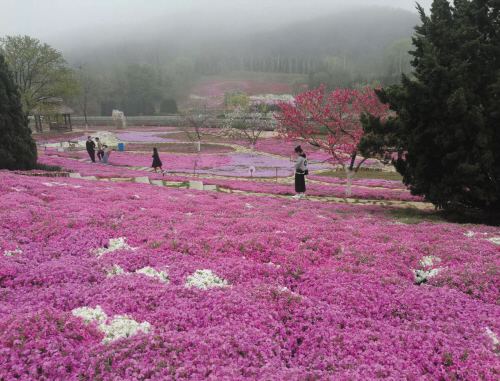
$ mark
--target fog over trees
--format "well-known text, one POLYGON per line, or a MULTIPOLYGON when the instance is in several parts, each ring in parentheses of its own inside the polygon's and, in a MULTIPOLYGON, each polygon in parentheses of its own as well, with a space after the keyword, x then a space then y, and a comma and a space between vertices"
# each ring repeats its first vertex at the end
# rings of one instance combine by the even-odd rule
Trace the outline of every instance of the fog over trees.
MULTIPOLYGON (((292 89, 302 89, 303 85, 316 86, 323 83, 330 87, 348 87, 370 83, 390 84, 399 80, 401 74, 410 71, 409 48, 414 26, 419 23, 414 2, 409 0, 347 1, 312 0, 307 2, 290 0, 264 1, 156 1, 65 1, 57 0, 49 2, 30 0, 13 2, 0 0, 6 12, 0 16, 0 35, 29 35, 60 50, 81 83, 81 93, 70 101, 80 114, 108 115, 117 106, 130 115, 165 113, 176 109, 176 104, 187 99, 195 85, 208 78, 253 79, 288 83, 292 89)), ((425 8, 431 1, 421 1, 425 8)))

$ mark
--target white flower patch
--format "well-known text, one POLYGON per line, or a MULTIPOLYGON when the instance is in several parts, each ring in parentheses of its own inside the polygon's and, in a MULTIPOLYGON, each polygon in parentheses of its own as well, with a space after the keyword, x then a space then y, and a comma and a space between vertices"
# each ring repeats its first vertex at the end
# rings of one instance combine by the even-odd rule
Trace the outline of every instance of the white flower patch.
POLYGON ((202 270, 196 270, 194 274, 190 276, 188 276, 186 280, 185 287, 190 288, 194 287, 205 290, 212 288, 219 288, 226 287, 229 285, 227 281, 215 275, 211 270, 204 269, 202 270))
POLYGON ((21 249, 17 248, 16 249, 11 251, 7 250, 5 250, 3 254, 7 257, 13 257, 19 255, 20 255, 24 252, 21 249))
POLYGON ((245 206, 245 208, 249 209, 253 209, 255 207, 251 205, 252 204, 246 203, 245 206))
POLYGON ((113 319, 110 324, 100 324, 99 329, 105 334, 105 338, 103 339, 103 343, 107 343, 123 338, 127 338, 135 335, 140 332, 149 333, 151 329, 151 325, 149 322, 145 322, 139 323, 136 321, 123 315, 116 315, 113 319))
POLYGON ((282 294, 289 294, 293 296, 300 297, 301 297, 301 295, 297 293, 292 291, 288 288, 284 286, 279 286, 278 288, 277 286, 277 291, 282 294))
POLYGON ((169 283, 170 280, 168 274, 164 271, 157 271, 157 270, 153 268, 148 266, 135 271, 138 274, 144 275, 146 276, 157 279, 164 283, 169 283))
POLYGON ((107 317, 106 313, 102 309, 99 305, 95 307, 97 308, 83 307, 77 308, 72 310, 72 313, 74 316, 82 318, 86 324, 96 321, 100 324, 105 324, 107 317))
POLYGON ((328 219, 328 218, 322 215, 317 215, 318 218, 323 219, 328 219))
POLYGON ((429 279, 434 277, 440 273, 445 268, 430 268, 441 262, 441 258, 434 256, 424 256, 419 262, 421 269, 414 269, 413 271, 416 284, 421 284, 427 282, 429 279))
POLYGON ((133 195, 132 198, 134 199, 138 199, 136 200, 140 199, 140 196, 138 195, 133 195))
POLYGON ((133 251, 138 249, 130 246, 125 242, 126 238, 122 237, 118 237, 120 238, 114 238, 109 240, 108 247, 106 248, 100 248, 92 251, 98 257, 100 257, 106 254, 119 250, 128 250, 133 251))
POLYGON ((280 268, 282 267, 278 264, 276 264, 272 262, 269 262, 265 264, 272 267, 280 268))
POLYGON ((118 276, 127 274, 126 273, 125 270, 118 265, 114 264, 108 271, 107 269, 107 276, 110 277, 118 276))
POLYGON ((27 190, 23 188, 11 187, 10 189, 17 192, 22 192, 27 190))
POLYGON ((490 338, 492 343, 495 348, 500 345, 500 341, 497 335, 488 327, 485 328, 486 334, 489 338, 490 338))
POLYGON ((466 231, 468 232, 464 233, 464 236, 471 238, 475 236, 476 232, 475 234, 473 231, 466 231))
POLYGON ((441 268, 435 268, 437 269, 425 270, 412 270, 414 271, 415 283, 419 284, 427 282, 430 278, 434 277, 440 273, 443 269, 441 268))
POLYGON ((105 334, 103 341, 103 343, 108 343, 118 339, 130 337, 140 332, 147 333, 151 332, 151 326, 149 322, 144 322, 140 323, 124 315, 115 315, 109 324, 107 323, 108 317, 99 305, 96 308, 84 307, 74 309, 71 313, 75 316, 83 319, 86 324, 89 324, 97 321, 99 330, 105 334))
POLYGON ((433 265, 441 262, 441 260, 439 257, 433 256, 424 256, 420 261, 420 265, 423 267, 429 267, 433 266, 433 265))
POLYGON ((488 238, 487 240, 496 245, 500 245, 500 237, 491 237, 493 238, 488 238))

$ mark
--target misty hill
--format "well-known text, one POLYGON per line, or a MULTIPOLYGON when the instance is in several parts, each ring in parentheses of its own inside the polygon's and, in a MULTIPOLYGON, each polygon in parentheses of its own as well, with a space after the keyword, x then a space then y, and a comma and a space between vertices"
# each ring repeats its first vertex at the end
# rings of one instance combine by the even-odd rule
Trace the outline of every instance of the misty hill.
POLYGON ((177 21, 158 19, 142 25, 139 20, 126 35, 116 31, 96 30, 77 37, 63 36, 57 44, 71 64, 77 67, 85 66, 93 80, 91 113, 108 115, 113 108, 123 109, 127 115, 136 115, 169 112, 161 104, 184 103, 199 85, 225 80, 268 82, 272 78, 273 85, 279 86, 281 76, 294 93, 301 90, 305 81, 310 87, 323 83, 330 87, 346 87, 376 81, 386 84, 399 80, 401 74, 410 70, 408 51, 410 38, 419 19, 415 13, 394 8, 368 7, 336 13, 273 28, 235 28, 234 32, 226 23, 219 28, 209 23, 189 23, 181 19, 177 21))
POLYGON ((384 51, 396 41, 409 38, 418 20, 417 14, 404 10, 382 7, 371 7, 346 11, 264 32, 257 30, 234 33, 229 30, 196 24, 190 24, 179 21, 180 26, 167 20, 158 20, 143 26, 139 24, 134 26, 129 37, 118 37, 96 31, 99 36, 87 36, 79 39, 78 45, 73 38, 72 43, 62 40, 60 44, 71 62, 107 62, 161 64, 180 56, 192 59, 202 74, 211 74, 234 70, 285 71, 310 72, 323 58, 337 56, 346 58, 348 64, 355 67, 371 59, 379 60, 384 51), (277 60, 304 60, 308 63, 273 64, 270 61, 277 60), (79 47, 71 49, 75 44, 79 47))

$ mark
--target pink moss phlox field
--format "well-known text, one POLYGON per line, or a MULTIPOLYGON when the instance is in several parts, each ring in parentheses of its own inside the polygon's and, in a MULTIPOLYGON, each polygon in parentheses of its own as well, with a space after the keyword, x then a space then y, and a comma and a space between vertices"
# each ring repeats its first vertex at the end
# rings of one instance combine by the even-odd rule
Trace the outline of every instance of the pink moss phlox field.
POLYGON ((500 335, 499 285, 500 247, 487 239, 500 236, 499 227, 425 222, 408 226, 391 218, 385 209, 373 206, 359 207, 323 203, 170 189, 130 183, 121 184, 68 179, 48 187, 42 183, 54 180, 0 172, 0 379, 5 380, 223 380, 289 380, 324 379, 353 380, 389 379, 394 380, 498 380, 499 373, 498 348, 490 334, 500 335), (149 322, 152 330, 106 343, 97 323, 86 324, 71 312, 77 307, 100 307, 110 317, 122 314, 138 322, 149 322), (185 287, 186 279, 198 269, 209 269, 227 282, 227 287, 205 290, 185 287), (428 255, 439 259, 440 273, 417 286, 413 272, 428 255), (129 247, 97 256, 94 250, 105 247, 110 239, 124 237, 129 247), (168 284, 134 272, 147 266, 168 272, 168 284), (125 273, 110 277, 106 273, 117 264, 125 273))

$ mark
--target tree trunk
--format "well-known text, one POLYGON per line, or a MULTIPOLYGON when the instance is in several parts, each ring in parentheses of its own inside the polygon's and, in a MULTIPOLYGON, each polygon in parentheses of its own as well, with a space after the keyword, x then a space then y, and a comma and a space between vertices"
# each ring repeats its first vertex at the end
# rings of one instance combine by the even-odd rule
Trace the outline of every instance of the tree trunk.
POLYGON ((345 172, 346 170, 346 175, 347 181, 346 190, 345 195, 346 193, 346 197, 351 197, 352 193, 352 180, 354 176, 355 172, 352 168, 348 167, 346 167, 345 172))
POLYGON ((199 140, 195 142, 195 147, 197 152, 200 152, 201 150, 201 140, 200 142, 199 140))

